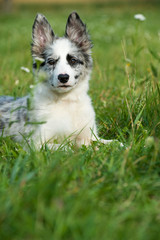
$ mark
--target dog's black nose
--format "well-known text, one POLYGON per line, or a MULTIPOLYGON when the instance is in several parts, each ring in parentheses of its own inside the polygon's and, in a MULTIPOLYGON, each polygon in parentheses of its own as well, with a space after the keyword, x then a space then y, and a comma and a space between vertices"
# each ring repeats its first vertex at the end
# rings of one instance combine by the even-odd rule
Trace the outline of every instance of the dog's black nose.
POLYGON ((59 73, 58 78, 61 83, 65 83, 68 82, 69 78, 69 75, 67 74, 60 74, 59 73))

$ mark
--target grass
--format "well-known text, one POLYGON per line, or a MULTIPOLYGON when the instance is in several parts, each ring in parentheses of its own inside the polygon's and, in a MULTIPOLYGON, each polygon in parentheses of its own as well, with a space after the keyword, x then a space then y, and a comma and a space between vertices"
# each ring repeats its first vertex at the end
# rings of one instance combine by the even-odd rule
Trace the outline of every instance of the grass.
POLYGON ((160 92, 159 75, 160 53, 159 48, 160 44, 159 40, 160 36, 159 19, 160 11, 158 6, 132 6, 114 7, 96 4, 98 5, 76 5, 43 7, 17 7, 13 13, 8 16, 1 14, 0 19, 0 57, 1 61, 0 70, 0 94, 23 96, 29 91, 29 87, 33 82, 33 76, 20 70, 21 65, 31 69, 32 62, 30 54, 31 28, 36 12, 43 12, 51 23, 56 33, 62 35, 67 17, 71 11, 76 9, 89 28, 94 44, 93 52, 94 68, 90 85, 90 91, 97 117, 97 122, 100 135, 107 139, 118 139, 124 143, 127 148, 120 148, 116 143, 106 146, 96 143, 88 148, 74 149, 66 151, 58 150, 53 152, 46 148, 36 152, 32 147, 30 152, 25 152, 20 144, 13 141, 8 137, 0 139, 0 239, 19 240, 25 239, 86 240, 126 240, 154 240, 160 238, 160 116, 160 92), (133 15, 139 12, 143 13, 146 17, 146 22, 137 22, 133 15), (94 149, 99 144, 99 151, 94 149))

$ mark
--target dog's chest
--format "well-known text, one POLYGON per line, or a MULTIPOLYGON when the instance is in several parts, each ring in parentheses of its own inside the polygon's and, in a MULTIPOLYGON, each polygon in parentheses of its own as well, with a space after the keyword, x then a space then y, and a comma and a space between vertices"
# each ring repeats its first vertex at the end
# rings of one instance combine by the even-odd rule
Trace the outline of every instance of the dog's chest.
POLYGON ((67 134, 72 131, 76 125, 76 120, 75 118, 77 109, 76 108, 75 104, 58 103, 57 104, 53 104, 53 106, 50 106, 48 114, 46 118, 46 127, 48 127, 56 134, 60 135, 67 134))
POLYGON ((89 120, 87 116, 88 116, 85 106, 78 102, 69 102, 61 101, 61 102, 50 104, 45 107, 45 109, 38 111, 37 114, 36 119, 37 117, 39 121, 44 121, 45 123, 40 126, 41 132, 41 134, 45 136, 46 139, 49 139, 55 137, 55 138, 60 136, 60 137, 72 135, 76 134, 83 129, 89 120))

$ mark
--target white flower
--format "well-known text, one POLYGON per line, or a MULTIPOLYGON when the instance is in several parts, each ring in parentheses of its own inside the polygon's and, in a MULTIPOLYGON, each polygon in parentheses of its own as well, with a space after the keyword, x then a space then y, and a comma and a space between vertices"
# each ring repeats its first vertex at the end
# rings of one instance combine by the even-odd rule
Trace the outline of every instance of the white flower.
POLYGON ((21 69, 23 71, 29 73, 31 71, 27 68, 22 66, 21 69))
POLYGON ((135 13, 134 18, 140 21, 142 21, 146 20, 146 17, 142 14, 136 14, 135 13))
POLYGON ((39 71, 40 66, 45 60, 44 59, 39 57, 35 57, 35 60, 34 58, 36 65, 36 67, 39 71))
POLYGON ((30 89, 34 88, 34 85, 30 85, 30 87, 29 85, 30 89))
POLYGON ((38 62, 42 63, 43 61, 44 63, 44 59, 39 57, 35 57, 35 61, 38 62))
POLYGON ((19 80, 18 79, 15 81, 15 85, 18 85, 19 84, 19 80))

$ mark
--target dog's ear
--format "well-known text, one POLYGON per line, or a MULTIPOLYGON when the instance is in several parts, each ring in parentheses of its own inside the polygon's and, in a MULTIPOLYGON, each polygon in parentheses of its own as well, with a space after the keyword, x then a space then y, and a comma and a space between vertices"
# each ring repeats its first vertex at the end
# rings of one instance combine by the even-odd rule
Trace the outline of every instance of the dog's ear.
POLYGON ((41 14, 37 14, 37 15, 34 22, 32 30, 32 55, 34 56, 43 57, 44 52, 47 47, 48 46, 53 43, 54 38, 55 36, 53 31, 50 25, 45 17, 41 14))
POLYGON ((90 38, 88 33, 86 29, 86 26, 82 21, 79 16, 76 12, 73 12, 69 15, 68 20, 66 25, 65 36, 66 37, 68 38, 75 43, 84 51, 88 51, 92 46, 90 38))

